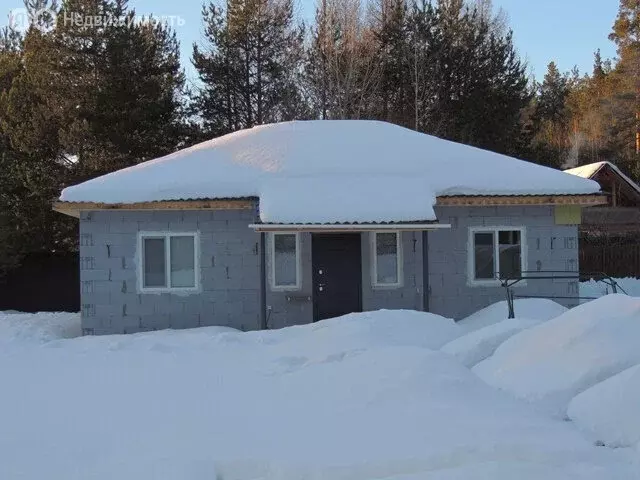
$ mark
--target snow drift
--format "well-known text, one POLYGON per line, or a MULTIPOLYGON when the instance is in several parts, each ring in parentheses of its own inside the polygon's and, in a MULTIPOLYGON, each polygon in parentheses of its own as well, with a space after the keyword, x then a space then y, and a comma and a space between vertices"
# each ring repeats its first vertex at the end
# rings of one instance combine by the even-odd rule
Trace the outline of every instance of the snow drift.
POLYGON ((575 397, 569 405, 568 416, 594 440, 602 442, 611 447, 629 447, 637 444, 640 448, 640 364, 598 384, 575 397))
POLYGON ((557 417, 564 417, 569 403, 574 396, 592 386, 640 362, 640 350, 637 345, 640 334, 640 299, 619 294, 606 296, 575 308, 556 318, 513 336, 499 347, 493 356, 474 367, 474 371, 489 384, 498 387, 534 404, 543 410, 557 417))
MULTIPOLYGON (((524 319, 534 319, 540 321, 548 320, 556 317, 566 312, 567 308, 551 300, 545 299, 531 298, 533 299, 517 299, 514 303, 514 312, 517 318, 524 319)), ((508 306, 506 301, 501 301, 490 305, 478 311, 459 321, 458 325, 468 332, 480 329, 503 321, 508 319, 508 306)))
POLYGON ((68 313, 64 312, 56 313, 47 312, 34 314, 15 312, 0 312, 0 349, 6 349, 16 346, 22 346, 26 344, 41 345, 58 339, 78 337, 81 333, 80 315, 76 313, 68 313))
POLYGON ((444 345, 441 350, 444 352, 453 356, 461 363, 465 366, 471 367, 491 356, 499 345, 515 334, 523 330, 533 327, 541 322, 540 320, 518 319, 508 319, 471 332, 444 345))
POLYGON ((451 321, 433 315, 404 312, 376 312, 275 331, 245 333, 219 327, 118 336, 91 337, 35 343, 14 335, 10 336, 11 350, 0 349, 0 426, 0 478, 34 480, 49 478, 70 480, 99 479, 274 480, 458 479, 465 478, 564 480, 568 479, 635 479, 635 470, 613 451, 593 447, 571 425, 540 415, 528 406, 487 385, 448 355, 433 350, 461 332, 451 321))

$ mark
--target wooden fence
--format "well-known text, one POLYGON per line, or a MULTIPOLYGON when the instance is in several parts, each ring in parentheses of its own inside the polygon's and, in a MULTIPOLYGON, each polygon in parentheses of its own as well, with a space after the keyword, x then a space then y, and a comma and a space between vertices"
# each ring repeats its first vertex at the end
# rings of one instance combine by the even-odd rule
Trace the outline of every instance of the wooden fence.
POLYGON ((49 311, 65 311, 74 312, 80 310, 80 291, 79 258, 77 253, 70 253, 58 254, 44 253, 30 255, 23 259, 21 265, 7 275, 0 283, 0 310, 14 310, 26 312, 49 311))
POLYGON ((640 277, 640 244, 636 243, 630 244, 606 244, 598 245, 581 243, 579 252, 580 258, 580 269, 581 273, 603 272, 612 277, 620 278, 629 277, 640 277))

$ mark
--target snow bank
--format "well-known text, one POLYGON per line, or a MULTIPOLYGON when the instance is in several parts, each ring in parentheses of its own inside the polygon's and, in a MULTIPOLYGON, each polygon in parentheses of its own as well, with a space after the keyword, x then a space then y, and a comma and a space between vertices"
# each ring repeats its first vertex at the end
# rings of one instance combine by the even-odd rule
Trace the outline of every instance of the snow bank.
POLYGON ((275 222, 302 218, 306 222, 323 221, 332 222, 385 220, 384 216, 376 217, 380 202, 375 199, 378 194, 392 199, 393 208, 381 210, 387 217, 401 207, 400 203, 410 192, 418 197, 418 206, 403 200, 405 208, 396 220, 417 221, 433 218, 433 197, 438 195, 577 194, 597 193, 601 190, 597 183, 549 168, 518 160, 495 153, 447 141, 384 122, 368 121, 298 121, 260 126, 226 135, 191 147, 162 158, 150 161, 67 188, 62 193, 60 200, 75 202, 129 203, 165 200, 216 198, 260 197, 262 222, 275 222), (319 199, 313 192, 321 194, 335 185, 341 203, 332 202, 322 208, 320 217, 313 217, 319 203, 330 201, 326 195, 319 199), (349 182, 359 176, 366 176, 363 182, 349 182))
POLYGON ((568 414, 571 419, 592 438, 613 447, 628 447, 640 443, 640 364, 629 369, 598 384, 575 397, 569 405, 568 414))
POLYGON ((509 319, 471 332, 450 342, 442 347, 442 351, 453 356, 461 363, 467 367, 471 367, 491 356, 499 345, 512 336, 521 331, 539 324, 541 320, 519 319, 509 319))
POLYGON ((617 373, 640 362, 640 349, 637 342, 640 337, 640 299, 621 295, 610 295, 572 309, 556 318, 513 336, 499 347, 493 356, 474 367, 474 371, 488 383, 512 393, 517 397, 533 403, 545 411, 559 417, 564 417, 570 400, 577 394, 617 373))
MULTIPOLYGON (((517 317, 521 319, 533 319, 543 321, 554 318, 566 312, 567 308, 551 300, 545 299, 517 299, 514 304, 514 311, 517 317)), ((470 332, 491 325, 501 322, 508 318, 508 306, 506 301, 502 301, 493 304, 457 322, 465 331, 470 332)))
POLYGON ((515 478, 533 478, 536 472, 548 479, 582 478, 587 480, 634 478, 634 471, 614 451, 592 447, 571 425, 539 415, 532 408, 487 385, 447 355, 425 348, 442 344, 458 331, 456 325, 432 315, 381 311, 276 331, 244 333, 228 329, 210 328, 119 336, 85 337, 36 345, 18 340, 11 352, 0 349, 0 426, 0 478, 85 480, 117 479, 254 480, 349 480, 417 478, 515 478))
POLYGON ((372 312, 356 313, 307 325, 295 326, 280 330, 248 332, 248 337, 258 337, 262 343, 277 342, 286 346, 289 351, 312 357, 321 357, 349 351, 359 350, 374 347, 416 347, 436 350, 460 335, 462 331, 455 321, 434 314, 407 310, 382 310, 372 312))
POLYGON ((77 337, 81 334, 80 315, 76 313, 46 313, 31 314, 15 312, 0 312, 0 349, 23 344, 43 344, 54 340, 77 337))

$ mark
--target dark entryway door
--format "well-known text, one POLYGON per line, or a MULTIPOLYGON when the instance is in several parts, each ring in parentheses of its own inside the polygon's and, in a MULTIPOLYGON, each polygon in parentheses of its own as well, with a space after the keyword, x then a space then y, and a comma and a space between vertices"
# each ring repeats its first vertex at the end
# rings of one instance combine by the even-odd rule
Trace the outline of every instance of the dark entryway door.
POLYGON ((314 321, 337 317, 345 314, 362 311, 362 301, 361 244, 361 238, 360 233, 354 234, 312 234, 312 243, 313 288, 314 321))

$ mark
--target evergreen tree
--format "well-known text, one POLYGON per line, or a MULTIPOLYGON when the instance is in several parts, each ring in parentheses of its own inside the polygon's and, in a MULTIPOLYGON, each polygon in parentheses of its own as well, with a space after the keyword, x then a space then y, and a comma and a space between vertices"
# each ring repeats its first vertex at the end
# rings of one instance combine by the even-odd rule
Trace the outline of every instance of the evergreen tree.
POLYGON ((375 113, 376 117, 397 124, 414 128, 414 111, 412 107, 412 99, 411 68, 410 33, 408 29, 408 13, 405 0, 380 0, 375 11, 375 31, 378 44, 378 58, 381 65, 379 92, 380 99, 373 106, 378 108, 375 113))
POLYGON ((510 32, 502 34, 475 8, 466 6, 459 0, 443 0, 434 6, 426 2, 415 10, 409 29, 415 33, 415 45, 419 45, 422 51, 416 52, 422 64, 421 85, 416 86, 422 104, 418 109, 418 129, 445 138, 508 154, 519 154, 515 141, 521 128, 519 115, 530 99, 524 64, 520 60, 515 50, 510 32))
POLYGON ((292 0, 229 0, 224 10, 211 2, 203 8, 203 17, 205 24, 205 34, 208 44, 206 49, 194 44, 193 61, 204 87, 196 94, 193 103, 193 111, 200 116, 208 136, 221 134, 238 129, 265 123, 293 119, 306 114, 299 88, 299 77, 301 73, 302 46, 304 29, 294 23, 292 0))
POLYGON ((50 128, 46 123, 46 117, 37 96, 29 87, 30 59, 27 55, 34 36, 39 35, 39 31, 33 27, 27 32, 24 44, 14 32, 2 38, 13 38, 11 42, 0 42, 0 170, 2 174, 0 178, 0 276, 20 263, 23 256, 29 253, 43 251, 48 252, 67 249, 74 242, 69 242, 72 222, 51 211, 51 200, 59 193, 63 168, 50 153, 54 147, 46 145, 50 128), (12 136, 18 124, 22 130, 32 129, 34 135, 42 134, 41 143, 36 146, 31 142, 32 136, 12 136), (21 149, 29 139, 29 150, 21 149))
MULTIPOLYGON (((64 186, 171 152, 186 142, 181 101, 183 78, 179 65, 177 41, 166 25, 133 22, 134 15, 122 0, 65 0, 56 15, 38 15, 26 33, 18 62, 10 63, 8 54, 0 55, 0 123, 2 139, 7 147, 2 156, 3 179, 1 187, 3 211, 11 213, 1 223, 10 225, 16 234, 21 252, 51 251, 74 248, 77 238, 75 222, 51 210, 51 204, 64 186), (111 23, 86 21, 95 17, 117 19, 111 23), (7 75, 5 65, 15 66, 7 75)), ((30 0, 27 7, 45 13, 55 6, 42 0, 30 0)))
POLYGON ((61 105, 66 119, 60 130, 60 137, 66 153, 77 156, 79 160, 76 168, 78 175, 84 178, 111 171, 171 152, 184 142, 182 100, 184 77, 179 64, 178 42, 168 26, 150 19, 144 22, 135 22, 135 11, 127 9, 126 0, 66 0, 58 16, 58 22, 52 36, 50 61, 48 67, 55 80, 56 102, 61 105), (86 20, 93 17, 116 19, 113 23, 86 24, 86 20))
MULTIPOLYGON (((15 181, 13 173, 13 167, 18 161, 16 152, 12 149, 8 138, 0 129, 0 176, 0 281, 8 271, 19 263, 21 254, 19 247, 20 245, 18 232, 14 225, 14 217, 12 213, 11 189, 15 181)), ((7 26, 0 30, 0 121, 5 117, 2 107, 6 94, 14 79, 21 69, 22 56, 21 51, 22 39, 18 32, 7 26)))
POLYGON ((631 171, 636 177, 640 177, 640 0, 620 0, 619 11, 609 38, 617 44, 619 60, 611 79, 615 84, 614 93, 610 99, 608 105, 610 113, 615 119, 611 132, 614 149, 620 153, 620 162, 627 171, 631 171))
POLYGON ((559 71, 555 63, 550 62, 543 81, 539 86, 534 103, 534 110, 532 118, 533 128, 533 137, 531 146, 530 159, 542 164, 557 167, 563 166, 567 159, 569 151, 568 112, 566 105, 570 90, 568 78, 559 71))

